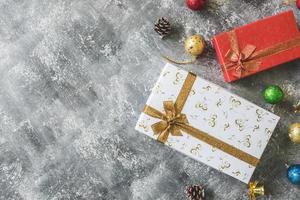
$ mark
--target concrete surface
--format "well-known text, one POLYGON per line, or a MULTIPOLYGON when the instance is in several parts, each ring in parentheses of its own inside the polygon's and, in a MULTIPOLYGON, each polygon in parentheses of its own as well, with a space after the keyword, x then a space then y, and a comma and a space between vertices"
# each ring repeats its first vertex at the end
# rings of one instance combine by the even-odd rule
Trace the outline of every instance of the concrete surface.
MULTIPOLYGON (((207 8, 200 12, 194 12, 186 8, 184 0, 73 0, 0 0, 0 199, 6 200, 83 199, 91 200, 98 199, 110 200, 114 199, 153 200, 186 199, 183 191, 186 185, 199 183, 205 185, 208 199, 218 200, 247 199, 247 185, 178 153, 135 131, 134 126, 146 100, 164 64, 160 56, 162 54, 181 59, 188 58, 182 46, 185 36, 194 33, 201 33, 207 41, 215 34, 269 15, 292 8, 300 22, 300 11, 295 7, 282 5, 282 0, 209 0, 207 8), (171 36, 162 41, 153 30, 153 23, 161 16, 168 17, 175 29, 171 36)), ((288 125, 300 118, 292 112, 292 107, 300 98, 300 61, 295 61, 266 72, 239 81, 232 84, 225 84, 213 50, 210 46, 205 54, 193 65, 182 66, 187 70, 192 70, 199 75, 224 87, 281 116, 281 121, 268 146, 253 178, 264 182, 269 196, 260 199, 289 200, 300 200, 300 189, 287 181, 284 163, 300 163, 300 145, 292 145, 286 134, 288 125), (264 103, 261 97, 261 92, 267 84, 279 84, 286 92, 286 101, 280 105, 271 106, 264 103)))

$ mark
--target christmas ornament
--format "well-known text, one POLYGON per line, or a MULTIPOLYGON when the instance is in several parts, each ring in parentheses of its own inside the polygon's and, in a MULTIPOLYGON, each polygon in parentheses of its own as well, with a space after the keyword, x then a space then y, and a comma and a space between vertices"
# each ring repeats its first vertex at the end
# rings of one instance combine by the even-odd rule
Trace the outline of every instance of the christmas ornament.
POLYGON ((203 52, 205 48, 205 42, 202 36, 200 35, 194 35, 187 38, 184 43, 184 47, 187 53, 191 55, 192 56, 192 60, 191 61, 187 61, 179 62, 181 61, 176 61, 167 57, 163 56, 166 59, 170 62, 177 64, 190 64, 195 62, 198 56, 200 56, 203 52))
POLYGON ((205 191, 203 187, 199 185, 191 185, 187 187, 186 186, 185 193, 186 193, 188 198, 190 199, 188 200, 204 200, 205 196, 205 191))
POLYGON ((205 46, 205 43, 203 37, 199 35, 195 35, 188 37, 185 41, 184 48, 185 46, 185 49, 189 54, 195 58, 196 58, 200 55, 201 55, 204 50, 205 46))
POLYGON ((282 90, 279 86, 274 85, 270 85, 272 86, 269 86, 264 90, 263 94, 264 100, 268 103, 272 104, 276 104, 282 101, 284 97, 284 94, 282 90))
POLYGON ((205 0, 186 0, 186 5, 192 10, 196 10, 194 11, 201 10, 205 5, 205 0))
POLYGON ((300 185, 300 164, 292 164, 294 165, 290 165, 287 170, 287 176, 289 180, 292 184, 299 185, 300 185))
POLYGON ((263 185, 258 186, 258 181, 251 181, 249 184, 248 195, 250 199, 251 200, 256 200, 256 196, 263 196, 265 194, 264 187, 263 185))
POLYGON ((300 143, 300 123, 294 123, 289 126, 289 132, 288 130, 289 134, 290 140, 295 143, 300 143))
POLYGON ((157 23, 155 23, 154 29, 162 38, 169 34, 171 31, 171 25, 167 19, 162 17, 163 18, 158 19, 157 23))

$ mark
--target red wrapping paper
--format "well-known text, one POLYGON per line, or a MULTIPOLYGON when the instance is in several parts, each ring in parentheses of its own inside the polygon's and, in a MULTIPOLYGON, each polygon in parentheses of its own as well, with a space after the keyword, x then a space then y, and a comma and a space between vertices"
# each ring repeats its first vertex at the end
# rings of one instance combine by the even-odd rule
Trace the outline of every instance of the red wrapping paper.
MULTIPOLYGON (((240 51, 248 45, 253 45, 256 47, 256 51, 259 51, 287 41, 300 36, 296 21, 292 10, 286 12, 263 19, 235 29, 234 30, 240 51)), ((228 61, 227 53, 232 48, 232 44, 228 35, 228 31, 217 35, 213 39, 213 44, 215 48, 219 62, 221 65, 224 76, 225 82, 231 82, 247 76, 249 76, 257 73, 274 67, 281 64, 300 58, 300 45, 281 52, 267 56, 260 60, 259 67, 254 71, 248 71, 240 77, 236 76, 233 72, 235 70, 229 70, 224 66, 228 61)))

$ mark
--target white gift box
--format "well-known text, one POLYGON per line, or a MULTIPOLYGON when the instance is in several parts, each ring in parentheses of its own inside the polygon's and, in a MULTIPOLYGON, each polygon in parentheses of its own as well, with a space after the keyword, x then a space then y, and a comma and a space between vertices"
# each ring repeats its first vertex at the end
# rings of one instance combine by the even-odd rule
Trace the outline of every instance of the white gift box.
MULTIPOLYGON (((196 160, 206 164, 227 174, 245 183, 248 183, 263 152, 279 120, 279 117, 238 96, 233 94, 218 86, 201 78, 176 67, 170 64, 166 64, 146 104, 145 110, 140 116, 136 126, 136 130, 149 136, 155 139, 159 137, 165 139, 163 142, 172 148, 196 160), (170 112, 165 113, 164 102, 172 102, 177 104, 183 90, 187 90, 185 86, 191 74, 194 79, 184 101, 181 112, 176 111, 174 115, 170 112), (148 113, 149 107, 159 113, 164 116, 160 118, 152 115, 148 113), (154 124, 160 124, 164 131, 158 134, 155 130, 154 124), (185 119, 180 122, 176 119, 185 119)), ((175 105, 175 110, 178 110, 175 105)))

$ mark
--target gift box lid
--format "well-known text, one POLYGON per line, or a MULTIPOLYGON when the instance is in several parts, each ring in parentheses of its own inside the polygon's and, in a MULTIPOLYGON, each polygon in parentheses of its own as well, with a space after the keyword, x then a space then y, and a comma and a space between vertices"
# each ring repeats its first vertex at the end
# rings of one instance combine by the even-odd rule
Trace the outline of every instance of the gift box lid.
MULTIPOLYGON (((254 45, 257 51, 271 47, 275 45, 289 40, 300 36, 295 17, 292 10, 268 17, 246 25, 241 27, 235 28, 234 31, 241 52, 247 45, 254 45)), ((247 73, 242 77, 245 77, 270 68, 283 63, 296 59, 300 57, 300 44, 299 46, 288 50, 282 51, 278 54, 274 54, 266 57, 262 60, 258 70, 247 73)), ((219 61, 222 66, 225 81, 230 82, 239 79, 239 77, 234 76, 227 70, 223 66, 226 61, 226 55, 231 47, 231 43, 230 38, 228 35, 229 31, 217 35, 213 37, 213 44, 215 48, 217 55, 219 61)))
POLYGON ((147 135, 152 138, 161 140, 167 145, 188 156, 219 170, 244 182, 248 183, 257 163, 261 156, 268 142, 279 119, 279 117, 238 96, 231 93, 222 88, 191 73, 189 73, 168 63, 163 70, 148 99, 143 112, 140 116, 136 126, 136 130, 147 135), (179 108, 178 104, 183 104, 182 108, 179 108), (175 109, 172 112, 173 104, 175 109), (167 135, 166 139, 163 135, 167 135))

